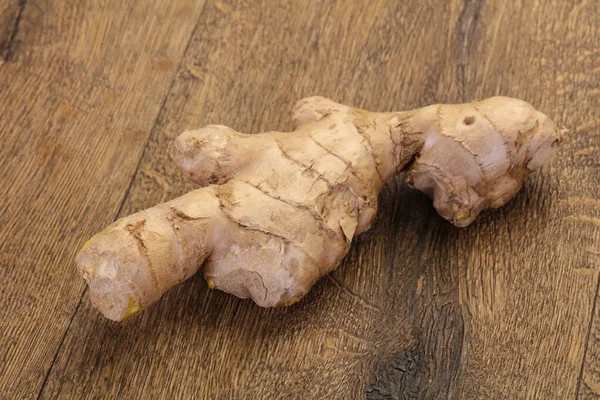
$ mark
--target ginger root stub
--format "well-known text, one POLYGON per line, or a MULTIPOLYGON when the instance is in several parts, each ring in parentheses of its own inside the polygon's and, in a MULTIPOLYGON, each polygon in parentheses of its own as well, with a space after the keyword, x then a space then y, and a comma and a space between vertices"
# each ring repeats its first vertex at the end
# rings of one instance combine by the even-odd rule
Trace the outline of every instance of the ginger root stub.
POLYGON ((88 283, 92 302, 108 319, 121 320, 146 308, 172 287, 202 270, 209 287, 223 290, 243 298, 250 298, 263 307, 292 304, 302 298, 319 278, 336 268, 348 251, 353 238, 369 228, 376 214, 378 193, 388 179, 405 170, 407 183, 431 196, 439 214, 457 226, 467 226, 483 209, 502 206, 518 192, 526 175, 542 166, 558 150, 559 134, 555 123, 524 101, 503 97, 496 97, 468 104, 430 106, 406 112, 378 113, 355 109, 318 96, 298 101, 292 114, 293 132, 269 132, 247 135, 221 125, 211 125, 198 130, 184 132, 175 142, 175 161, 187 178, 203 187, 173 200, 118 220, 90 240, 77 255, 77 263, 88 283))

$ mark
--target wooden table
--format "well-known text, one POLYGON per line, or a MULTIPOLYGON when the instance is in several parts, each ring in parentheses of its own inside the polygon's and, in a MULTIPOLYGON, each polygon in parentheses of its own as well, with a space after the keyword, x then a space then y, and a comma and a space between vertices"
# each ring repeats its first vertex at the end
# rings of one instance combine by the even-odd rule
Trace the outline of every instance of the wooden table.
POLYGON ((310 1, 2 0, 0 14, 0 399, 67 398, 355 399, 360 398, 559 399, 600 398, 600 310, 597 306, 600 264, 600 2, 593 0, 310 1), (94 310, 73 261, 76 251, 93 234, 121 216, 182 194, 194 187, 178 175, 168 155, 169 144, 181 131, 211 123, 223 123, 243 132, 288 129, 290 108, 297 99, 315 94, 374 111, 409 109, 439 102, 462 102, 498 94, 524 98, 569 130, 557 159, 529 179, 521 193, 504 208, 486 212, 469 228, 457 229, 438 217, 426 196, 408 188, 398 176, 381 193, 379 218, 369 232, 359 237, 340 268, 319 282, 303 301, 289 308, 263 309, 224 293, 209 290, 201 277, 194 277, 165 295, 157 305, 124 323, 109 322, 94 310))

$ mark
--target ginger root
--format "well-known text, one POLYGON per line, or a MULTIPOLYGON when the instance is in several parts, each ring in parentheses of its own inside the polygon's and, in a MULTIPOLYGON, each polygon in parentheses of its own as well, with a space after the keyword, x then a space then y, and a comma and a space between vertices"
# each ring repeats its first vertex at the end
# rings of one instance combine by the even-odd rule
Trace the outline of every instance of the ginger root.
POLYGON ((209 287, 223 290, 242 298, 250 298, 263 307, 289 305, 301 299, 319 278, 336 268, 348 251, 353 238, 369 228, 376 214, 378 194, 387 180, 404 170, 409 184, 432 197, 434 206, 441 216, 458 226, 467 226, 484 208, 502 206, 518 192, 526 175, 539 168, 558 150, 559 134, 556 125, 546 116, 524 101, 503 97, 496 97, 469 104, 430 106, 407 112, 375 113, 352 108, 321 97, 310 97, 297 102, 293 112, 293 133, 271 132, 246 135, 224 126, 210 125, 198 130, 184 132, 175 142, 174 158, 184 176, 204 187, 168 202, 120 219, 92 238, 77 255, 77 263, 89 285, 92 302, 108 319, 121 320, 146 308, 160 298, 163 293, 202 269, 209 287))

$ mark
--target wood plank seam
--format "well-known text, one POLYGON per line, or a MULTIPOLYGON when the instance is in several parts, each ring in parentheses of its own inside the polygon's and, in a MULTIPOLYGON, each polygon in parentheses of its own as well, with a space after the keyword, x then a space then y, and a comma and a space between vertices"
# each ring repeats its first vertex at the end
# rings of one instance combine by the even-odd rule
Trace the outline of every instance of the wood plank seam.
MULTIPOLYGON (((119 218, 126 202, 136 177, 140 169, 142 161, 147 150, 150 139, 159 122, 165 108, 166 103, 173 88, 179 73, 182 68, 182 64, 197 30, 201 16, 203 15, 207 2, 205 2, 199 14, 189 38, 185 49, 180 60, 176 71, 170 83, 151 129, 151 133, 147 139, 138 161, 136 168, 131 176, 130 182, 121 202, 117 213, 115 217, 115 221, 119 218)), ((79 310, 89 286, 86 285, 80 296, 79 302, 59 343, 56 350, 51 364, 45 376, 37 398, 39 400, 43 393, 56 361, 58 355, 71 328, 72 324, 79 310)), ((24 7, 20 9, 18 20, 19 20, 24 7)), ((28 0, 21 0, 23 4, 28 0)))
POLYGON ((36 398, 38 400, 40 399, 52 370, 67 335, 80 307, 83 302, 84 295, 88 288, 87 284, 81 294, 79 302, 75 309, 63 336, 60 341, 56 349, 51 363, 45 376, 40 390, 36 398))
POLYGON ((456 77, 458 84, 460 102, 464 103, 467 102, 465 91, 465 65, 468 61, 467 50, 471 37, 477 28, 481 11, 485 5, 486 0, 464 0, 464 8, 457 22, 458 32, 457 60, 456 73, 456 77))
POLYGON ((583 382, 583 378, 590 338, 591 333, 595 314, 597 305, 597 300, 600 293, 600 275, 597 280, 597 281, 594 299, 585 340, 584 344, 584 348, 583 355, 581 362, 581 366, 579 372, 576 394, 575 398, 579 400, 580 396, 581 389, 583 382))
POLYGON ((27 2, 27 0, 19 0, 19 10, 12 29, 10 37, 8 41, 6 49, 3 56, 1 57, 2 63, 0 63, 0 66, 5 63, 10 61, 14 52, 14 43, 19 30, 19 28, 22 17, 23 12, 27 2))

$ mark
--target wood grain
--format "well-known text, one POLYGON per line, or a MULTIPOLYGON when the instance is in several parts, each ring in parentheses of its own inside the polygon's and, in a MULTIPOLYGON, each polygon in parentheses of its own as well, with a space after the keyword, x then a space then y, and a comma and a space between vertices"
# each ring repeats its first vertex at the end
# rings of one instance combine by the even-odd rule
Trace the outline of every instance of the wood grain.
POLYGON ((598 116, 600 79, 593 69, 600 29, 598 22, 598 2, 554 2, 545 5, 536 2, 492 3, 483 7, 478 21, 482 28, 470 38, 469 54, 482 59, 465 68, 466 89, 474 97, 479 98, 498 93, 525 98, 572 131, 564 138, 560 156, 541 173, 532 177, 519 197, 507 207, 499 210, 495 219, 482 219, 469 230, 457 231, 456 258, 462 264, 459 291, 464 313, 468 315, 461 378, 456 394, 460 398, 507 398, 566 399, 575 397, 579 386, 581 357, 585 350, 589 319, 591 315, 598 278, 599 259, 594 260, 582 249, 599 244, 599 229, 590 224, 572 223, 571 218, 585 212, 575 199, 600 199, 598 154, 581 155, 583 149, 600 146, 598 131, 580 128, 598 116))
POLYGON ((32 1, 24 5, 17 33, 12 42, 11 57, 0 68, 0 128, 2 143, 0 150, 0 185, 2 192, 0 199, 0 281, 0 397, 8 399, 35 397, 40 391, 82 296, 84 285, 73 265, 74 250, 84 242, 86 237, 114 219, 122 202, 141 155, 199 15, 201 4, 191 1, 177 5, 113 3, 32 1))
MULTIPOLYGON (((57 2, 29 0, 23 8, 7 62, 0 66, 0 188, 0 398, 243 398, 411 399, 415 398, 536 399, 600 398, 600 308, 597 304, 600 260, 600 93, 598 1, 468 0, 405 2, 374 0, 367 7, 359 1, 285 2, 240 0, 196 2, 109 1, 57 2), (195 277, 167 293, 159 303, 135 318, 119 324, 106 320, 93 309, 72 264, 74 253, 87 238, 115 218, 181 195, 194 187, 179 177, 168 155, 170 143, 183 130, 217 122, 247 133, 290 129, 289 112, 296 99, 315 94, 374 111, 408 109, 438 102, 462 102, 498 94, 523 98, 569 129, 557 160, 529 179, 523 191, 503 209, 486 212, 469 228, 456 229, 438 217, 425 196, 408 188, 398 176, 381 193, 378 219, 369 232, 360 236, 339 269, 319 282, 303 301, 289 308, 267 309, 208 288, 201 277, 195 277)), ((15 25, 17 1, 0 13, 15 25)))
POLYGON ((17 0, 5 0, 0 5, 0 66, 8 59, 9 59, 12 53, 12 49, 16 35, 17 34, 25 2, 17 0))

